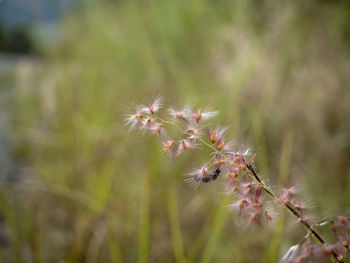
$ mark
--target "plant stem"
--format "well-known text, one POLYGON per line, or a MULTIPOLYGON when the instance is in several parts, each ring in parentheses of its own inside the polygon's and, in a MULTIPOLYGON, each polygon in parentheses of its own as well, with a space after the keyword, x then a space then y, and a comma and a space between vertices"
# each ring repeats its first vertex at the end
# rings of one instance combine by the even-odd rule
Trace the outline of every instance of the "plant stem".
MULTIPOLYGON (((264 190, 268 194, 274 199, 287 209, 291 214, 295 216, 298 220, 307 230, 309 232, 323 245, 327 244, 323 237, 306 221, 305 221, 300 213, 287 203, 281 201, 278 197, 260 178, 250 163, 246 165, 248 171, 248 175, 252 176, 259 184, 264 190)), ((198 140, 213 150, 218 154, 219 154, 225 159, 232 162, 228 156, 217 149, 208 143, 203 139, 199 136, 196 136, 198 140)), ((164 123, 169 124, 174 126, 183 133, 191 136, 193 134, 190 134, 184 130, 174 122, 170 121, 164 120, 158 117, 155 117, 164 123)), ((331 253, 335 260, 339 263, 345 263, 341 260, 339 260, 336 252, 332 250, 331 253)))
MULTIPOLYGON (((326 242, 322 236, 306 221, 304 220, 298 211, 297 211, 292 207, 288 204, 283 202, 265 185, 256 172, 253 167, 249 164, 248 166, 247 164, 247 168, 251 173, 255 179, 262 187, 265 191, 277 201, 280 203, 292 213, 298 220, 309 232, 313 234, 313 236, 323 245, 327 244, 326 243, 326 242)), ((343 263, 343 261, 339 260, 338 259, 336 252, 332 251, 332 255, 338 263, 343 263)))

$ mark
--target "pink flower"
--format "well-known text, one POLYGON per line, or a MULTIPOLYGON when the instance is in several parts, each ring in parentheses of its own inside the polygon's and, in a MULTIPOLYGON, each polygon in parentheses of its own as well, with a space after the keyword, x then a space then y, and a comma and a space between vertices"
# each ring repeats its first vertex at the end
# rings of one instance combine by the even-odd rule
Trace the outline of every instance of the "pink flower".
POLYGON ((344 236, 340 236, 339 239, 343 247, 347 249, 349 251, 350 251, 349 244, 349 240, 350 236, 348 235, 342 235, 344 236))
POLYGON ((188 124, 188 126, 185 131, 186 131, 187 134, 189 134, 195 138, 196 137, 200 136, 200 130, 197 126, 196 128, 195 126, 190 124, 189 126, 188 124))
POLYGON ((201 121, 204 121, 213 117, 217 115, 217 111, 204 111, 204 112, 200 109, 195 112, 192 112, 192 117, 195 122, 198 123, 201 121))
POLYGON ((152 125, 154 124, 154 120, 150 117, 146 117, 148 118, 144 118, 142 121, 142 126, 140 128, 141 130, 150 129, 151 129, 152 125))
POLYGON ((348 228, 350 228, 350 219, 347 218, 343 216, 337 216, 338 222, 343 225, 347 227, 348 228))
POLYGON ((198 144, 194 143, 192 140, 188 139, 182 139, 179 143, 178 149, 177 151, 177 155, 179 155, 183 152, 188 149, 195 148, 199 147, 198 146, 198 144))
POLYGON ((236 212, 240 215, 242 214, 243 210, 247 208, 249 203, 248 200, 243 198, 244 199, 240 199, 236 201, 230 205, 229 204, 229 209, 236 212))
POLYGON ((264 213, 264 219, 266 223, 272 222, 271 221, 273 217, 269 212, 265 210, 264 213))
POLYGON ((189 116, 190 118, 191 111, 189 107, 190 106, 185 105, 182 110, 177 110, 173 108, 169 108, 169 112, 174 119, 179 120, 188 121, 189 116))
POLYGON ((283 189, 282 195, 279 197, 280 201, 286 204, 289 204, 292 200, 292 198, 296 195, 296 191, 295 187, 289 187, 291 188, 287 188, 283 189))
POLYGON ((249 224, 254 223, 258 225, 261 225, 261 217, 259 212, 255 211, 250 211, 247 213, 248 219, 249 224))
POLYGON ((130 126, 129 130, 131 130, 135 128, 137 124, 139 124, 144 118, 144 116, 140 110, 135 110, 133 114, 129 115, 126 116, 124 120, 125 121, 125 125, 129 125, 130 126))
POLYGON ((152 104, 147 104, 147 106, 142 107, 141 111, 145 113, 152 114, 152 115, 157 113, 160 109, 162 105, 162 99, 161 97, 157 97, 152 104))
POLYGON ((168 140, 166 141, 162 141, 163 146, 163 150, 164 152, 168 152, 171 158, 172 157, 175 155, 176 147, 176 142, 173 140, 168 140))
POLYGON ((224 157, 218 154, 217 153, 214 159, 213 165, 219 168, 221 169, 219 170, 226 170, 226 160, 223 158, 224 157))
POLYGON ((299 201, 294 203, 294 208, 300 212, 304 210, 305 210, 306 206, 301 202, 299 201))
POLYGON ((159 136, 163 134, 164 135, 166 135, 166 130, 165 132, 164 127, 162 123, 154 123, 150 128, 151 132, 159 136))
POLYGON ((218 151, 225 152, 230 151, 232 147, 232 142, 225 142, 223 139, 218 143, 217 147, 218 151))
POLYGON ((241 195, 246 196, 250 195, 251 194, 256 192, 258 188, 259 185, 255 182, 251 181, 246 183, 241 184, 241 188, 239 190, 241 195))
POLYGON ((223 140, 223 136, 225 132, 227 129, 227 127, 216 127, 218 128, 208 130, 208 136, 212 144, 219 143, 223 140))
POLYGON ((244 154, 240 151, 232 153, 228 153, 228 154, 231 158, 232 162, 231 163, 239 169, 243 171, 244 170, 246 169, 247 165, 246 163, 244 154))

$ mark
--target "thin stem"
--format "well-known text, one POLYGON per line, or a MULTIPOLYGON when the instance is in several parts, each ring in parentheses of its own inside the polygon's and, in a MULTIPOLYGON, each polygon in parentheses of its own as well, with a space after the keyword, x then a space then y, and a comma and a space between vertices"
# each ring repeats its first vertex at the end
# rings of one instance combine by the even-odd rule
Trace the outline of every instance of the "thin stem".
MULTIPOLYGON (((252 173, 255 179, 262 187, 267 193, 280 203, 292 213, 298 220, 309 232, 313 234, 316 239, 322 244, 325 246, 326 242, 322 236, 306 221, 305 221, 299 213, 292 207, 288 204, 281 201, 261 180, 251 165, 247 165, 248 170, 252 173)), ((338 263, 343 263, 343 261, 338 260, 338 258, 336 252, 332 251, 332 255, 338 263)))
MULTIPOLYGON (((263 188, 266 193, 283 206, 294 216, 295 216, 298 220, 307 230, 309 232, 323 245, 327 244, 323 237, 306 221, 302 217, 300 213, 288 204, 280 200, 276 194, 262 181, 250 163, 245 166, 249 176, 253 177, 256 182, 263 188)), ((213 146, 207 142, 199 136, 195 136, 197 139, 220 155, 226 160, 234 164, 230 158, 225 154, 221 152, 213 146)), ((174 122, 164 120, 158 117, 155 117, 164 123, 169 124, 174 126, 183 133, 188 135, 193 136, 193 134, 188 133, 179 126, 174 122)), ((332 251, 331 253, 335 260, 339 263, 344 263, 343 261, 339 260, 336 252, 332 251)))

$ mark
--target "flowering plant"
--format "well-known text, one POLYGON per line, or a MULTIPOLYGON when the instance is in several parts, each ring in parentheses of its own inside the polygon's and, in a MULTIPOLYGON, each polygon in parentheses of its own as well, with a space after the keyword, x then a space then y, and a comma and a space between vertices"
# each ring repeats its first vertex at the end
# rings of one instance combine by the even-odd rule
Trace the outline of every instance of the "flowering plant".
POLYGON ((260 177, 253 166, 256 156, 247 149, 234 149, 233 143, 225 138, 226 127, 220 127, 213 128, 203 123, 217 115, 216 111, 198 109, 193 111, 187 104, 181 109, 169 108, 170 120, 161 119, 158 114, 162 106, 162 100, 159 96, 151 103, 134 108, 132 113, 125 116, 125 123, 132 129, 138 129, 143 132, 147 131, 159 137, 164 151, 172 157, 176 156, 192 148, 197 148, 204 145, 212 150, 212 155, 208 162, 186 174, 186 181, 197 188, 199 184, 215 181, 221 174, 226 180, 226 192, 236 197, 234 202, 229 205, 229 209, 236 212, 241 216, 246 218, 249 224, 253 223, 261 226, 270 222, 276 214, 267 206, 266 197, 272 198, 275 204, 287 209, 307 231, 307 237, 314 237, 318 243, 312 243, 310 239, 306 239, 301 243, 290 248, 281 261, 294 263, 305 262, 312 260, 320 261, 330 259, 339 263, 344 262, 345 255, 350 251, 349 242, 350 219, 342 216, 335 217, 330 223, 331 228, 339 240, 333 244, 328 244, 308 218, 304 215, 305 205, 296 199, 297 191, 295 187, 290 187, 283 189, 281 194, 277 195, 260 177), (166 130, 166 126, 173 126, 180 132, 180 138, 175 140, 166 130), (267 196, 262 196, 263 191, 267 196))

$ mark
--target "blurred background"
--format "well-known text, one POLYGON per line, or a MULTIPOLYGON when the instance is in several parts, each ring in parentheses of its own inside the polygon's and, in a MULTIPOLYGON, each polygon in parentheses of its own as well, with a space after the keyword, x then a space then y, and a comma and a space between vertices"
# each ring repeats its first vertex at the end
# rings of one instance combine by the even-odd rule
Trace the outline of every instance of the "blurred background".
MULTIPOLYGON (((222 182, 203 185, 195 191, 184 182, 183 174, 197 164, 208 158, 208 152, 203 150, 192 151, 172 160, 161 154, 159 141, 154 137, 127 132, 122 117, 133 103, 142 103, 160 95, 165 99, 165 103, 181 107, 186 101, 198 107, 210 106, 220 112, 214 123, 230 125, 230 135, 236 142, 257 152, 257 169, 276 191, 285 186, 296 185, 303 200, 310 206, 310 214, 316 221, 332 215, 350 215, 350 1, 313 0, 308 1, 150 0, 144 1, 0 0, 0 258, 2 262, 137 262, 141 263, 152 262, 275 262, 305 235, 305 230, 298 226, 290 215, 278 209, 279 216, 268 228, 248 227, 238 217, 226 209, 232 197, 225 196, 222 182)), ((333 236, 322 230, 330 241, 333 236)))

